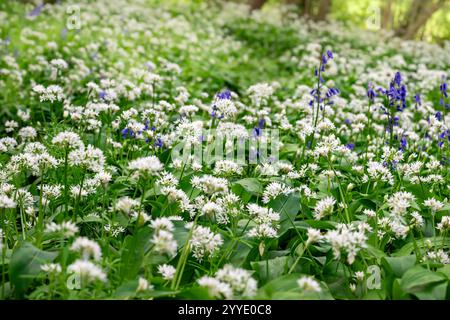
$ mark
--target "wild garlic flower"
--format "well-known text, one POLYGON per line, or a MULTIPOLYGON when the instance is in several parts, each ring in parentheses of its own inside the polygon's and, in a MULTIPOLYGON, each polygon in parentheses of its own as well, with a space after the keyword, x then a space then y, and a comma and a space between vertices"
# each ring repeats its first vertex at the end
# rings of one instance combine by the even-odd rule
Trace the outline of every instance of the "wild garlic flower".
POLYGON ((251 273, 245 269, 233 267, 232 265, 226 265, 217 271, 214 277, 204 276, 197 281, 200 286, 207 288, 211 296, 218 298, 233 299, 240 297, 250 298, 256 295, 257 287, 257 281, 251 277, 251 273))
POLYGON ((138 208, 140 205, 140 201, 126 196, 118 199, 114 206, 114 209, 117 210, 121 211, 124 213, 130 215, 133 210, 138 208))
POLYGON ((450 216, 443 216, 441 220, 442 221, 437 224, 436 228, 442 232, 446 232, 450 230, 450 216))
POLYGON ((52 140, 52 144, 60 146, 66 147, 69 149, 84 149, 84 144, 78 134, 71 131, 63 131, 65 132, 61 132, 55 136, 52 140))
POLYGON ((262 200, 264 204, 268 203, 272 200, 276 198, 281 195, 287 195, 293 192, 295 190, 278 182, 273 182, 266 186, 266 187, 263 193, 263 198, 262 200))
POLYGON ((174 226, 171 220, 167 218, 163 217, 164 218, 159 218, 152 220, 150 225, 153 230, 154 228, 154 233, 151 241, 154 245, 154 249, 157 253, 166 254, 170 256, 174 256, 177 251, 178 245, 173 235, 174 226))
POLYGON ((192 250, 192 254, 197 260, 201 262, 205 257, 209 257, 215 254, 219 250, 221 245, 223 244, 223 240, 220 234, 216 234, 211 231, 209 227, 195 226, 192 233, 191 239, 189 240, 192 250))
POLYGON ((330 230, 323 236, 323 240, 331 245, 331 246, 335 259, 339 259, 342 255, 346 255, 348 264, 352 264, 354 261, 358 252, 363 248, 367 247, 366 243, 367 237, 362 230, 353 225, 339 224, 335 230, 330 230))
POLYGON ((439 201, 434 198, 430 198, 424 201, 424 205, 429 208, 434 213, 441 210, 444 206, 444 203, 443 203, 439 201))
POLYGON ((88 170, 95 172, 99 172, 104 170, 105 161, 105 157, 102 150, 95 147, 89 144, 86 149, 82 148, 71 151, 68 156, 68 161, 71 166, 79 166, 84 167, 88 170))
POLYGON ((75 239, 70 248, 71 251, 73 251, 81 253, 83 260, 87 260, 91 257, 96 261, 97 261, 101 260, 102 254, 100 247, 97 242, 96 242, 85 237, 79 237, 75 239))
POLYGON ((176 272, 176 268, 171 265, 165 264, 163 264, 158 266, 158 273, 161 274, 162 278, 167 281, 169 281, 173 279, 176 272))
POLYGON ((47 87, 45 87, 42 85, 37 85, 33 87, 33 91, 37 94, 39 95, 40 102, 50 101, 49 102, 61 101, 63 100, 65 96, 64 95, 63 90, 60 86, 56 85, 51 85, 47 87))
POLYGON ((149 157, 144 157, 131 161, 128 166, 128 169, 132 171, 137 171, 139 176, 140 175, 148 175, 153 176, 158 175, 159 172, 163 170, 163 165, 159 159, 155 156, 147 156, 149 157))
POLYGON ((315 293, 321 292, 321 288, 319 282, 312 277, 307 276, 303 276, 297 280, 297 283, 301 290, 305 292, 317 292, 315 293))
POLYGON ((410 192, 396 192, 387 199, 387 203, 389 207, 391 210, 391 214, 395 215, 396 216, 403 216, 411 205, 415 198, 410 192))
POLYGON ((15 208, 17 204, 16 203, 14 200, 9 197, 5 195, 0 194, 0 208, 7 209, 15 208))
POLYGON ((44 231, 46 233, 57 233, 66 238, 69 238, 73 236, 77 233, 78 233, 79 229, 76 225, 76 224, 70 221, 65 221, 59 224, 58 224, 54 222, 51 222, 46 225, 44 231))
POLYGON ((213 170, 214 174, 219 175, 229 176, 234 175, 238 175, 242 173, 242 168, 240 165, 233 161, 229 160, 220 160, 215 163, 214 172, 213 170))
POLYGON ((107 277, 101 268, 97 266, 93 263, 89 261, 83 260, 76 260, 75 262, 69 265, 67 269, 68 273, 73 273, 81 277, 81 283, 88 282, 98 281, 107 282, 107 277))
POLYGON ((307 234, 308 238, 306 244, 307 246, 314 243, 318 242, 322 239, 322 235, 319 229, 309 228, 307 230, 307 234))
POLYGON ((319 200, 316 204, 314 208, 314 217, 316 220, 320 220, 326 216, 331 214, 333 213, 333 209, 336 202, 336 200, 332 197, 329 196, 325 198, 320 200, 319 200))
POLYGON ((229 181, 223 178, 219 178, 209 175, 205 175, 201 177, 196 176, 192 177, 191 182, 194 187, 202 191, 207 194, 226 193, 228 190, 229 181))

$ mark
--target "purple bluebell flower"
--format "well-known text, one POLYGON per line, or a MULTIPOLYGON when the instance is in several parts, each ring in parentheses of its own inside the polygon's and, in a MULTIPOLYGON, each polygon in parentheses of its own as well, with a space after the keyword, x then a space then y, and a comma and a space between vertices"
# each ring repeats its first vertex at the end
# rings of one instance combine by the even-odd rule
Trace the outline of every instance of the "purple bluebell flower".
POLYGON ((333 54, 331 50, 327 50, 327 55, 329 59, 333 59, 333 54))
POLYGON ((447 98, 448 96, 448 92, 447 94, 448 87, 446 82, 443 82, 440 86, 440 92, 441 92, 443 96, 447 98))
POLYGON ((68 31, 68 29, 64 27, 61 31, 61 34, 60 35, 62 39, 66 39, 68 31))
POLYGON ((355 144, 353 143, 349 143, 345 146, 350 150, 353 150, 355 146, 355 144))
POLYGON ((230 90, 226 90, 228 89, 222 91, 218 93, 216 94, 218 95, 216 95, 218 99, 225 99, 230 100, 231 98, 231 94, 230 90))
POLYGON ((407 145, 407 139, 404 137, 402 137, 400 141, 400 145, 399 149, 403 151, 406 149, 407 145))
POLYGON ((33 10, 28 13, 28 17, 35 17, 39 16, 42 11, 43 7, 44 9, 44 4, 40 4, 33 8, 33 10))
POLYGON ((155 147, 162 148, 164 144, 161 138, 157 137, 154 143, 155 147))
POLYGON ((396 86, 401 86, 402 77, 401 76, 400 72, 396 72, 395 76, 394 77, 394 83, 398 85, 396 86))
POLYGON ((376 92, 375 94, 374 88, 371 82, 369 82, 368 84, 367 95, 368 99, 369 97, 369 101, 373 102, 375 97, 376 97, 376 92))
POLYGON ((414 97, 416 104, 419 104, 417 105, 421 106, 421 98, 420 94, 416 94, 414 97))
POLYGON ((329 99, 330 98, 334 96, 339 94, 340 92, 340 90, 336 88, 330 88, 327 92, 325 96, 329 99))

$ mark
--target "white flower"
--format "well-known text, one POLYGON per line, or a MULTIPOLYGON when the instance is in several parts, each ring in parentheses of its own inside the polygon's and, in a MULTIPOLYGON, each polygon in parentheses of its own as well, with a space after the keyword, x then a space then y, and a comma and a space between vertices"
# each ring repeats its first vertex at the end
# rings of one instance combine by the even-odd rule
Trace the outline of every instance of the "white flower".
POLYGON ((217 118, 226 120, 234 117, 237 113, 237 109, 234 103, 231 99, 216 99, 216 100, 213 104, 212 108, 210 110, 210 114, 214 114, 217 118))
POLYGON ((82 255, 84 260, 88 260, 90 256, 91 257, 95 260, 97 261, 101 259, 102 253, 100 247, 97 242, 91 240, 85 237, 78 237, 72 244, 70 248, 73 251, 80 252, 82 255))
POLYGON ((368 209, 364 209, 363 212, 368 218, 372 218, 376 216, 376 212, 374 210, 368 209))
POLYGON ((407 192, 397 192, 392 195, 392 196, 388 198, 387 202, 389 206, 391 209, 391 214, 392 214, 396 216, 403 216, 411 205, 415 198, 414 197, 411 193, 407 192))
POLYGON ((259 83, 261 84, 256 84, 250 87, 247 91, 247 92, 250 96, 253 102, 256 106, 260 106, 263 103, 267 102, 268 98, 272 96, 274 92, 274 88, 268 84, 266 83, 259 83))
POLYGON ((115 209, 121 211, 126 214, 130 214, 132 210, 139 207, 140 203, 138 200, 132 199, 126 196, 121 198, 116 202, 115 206, 115 209))
POLYGON ((304 276, 297 280, 297 283, 298 285, 301 289, 302 290, 306 292, 321 292, 321 288, 319 283, 313 278, 308 276, 304 276))
POLYGON ((97 266, 90 261, 82 260, 76 260, 75 262, 68 266, 68 272, 73 273, 79 275, 83 281, 90 281, 88 282, 99 280, 106 283, 107 278, 105 273, 97 266))
POLYGON ((234 299, 238 297, 252 297, 256 294, 257 286, 257 282, 251 277, 251 273, 244 269, 234 267, 230 265, 225 265, 222 269, 218 270, 215 277, 204 276, 197 281, 200 286, 208 288, 209 294, 214 297, 229 299, 234 299))
POLYGON ((365 235, 363 230, 352 225, 339 224, 335 230, 329 230, 323 237, 324 240, 331 245, 335 259, 339 259, 344 252, 347 256, 347 261, 350 265, 353 263, 357 254, 361 248, 365 248, 367 246, 366 244, 367 236, 365 235))
POLYGON ((56 135, 52 140, 52 144, 58 145, 66 147, 70 149, 79 149, 84 148, 84 144, 81 140, 78 134, 70 131, 65 131, 56 135))
POLYGON ((191 182, 193 186, 207 194, 222 193, 226 193, 228 190, 228 184, 229 184, 228 180, 227 180, 223 178, 218 178, 213 176, 207 175, 205 175, 201 177, 196 176, 192 177, 191 182))
POLYGON ((159 159, 155 156, 147 156, 149 157, 145 157, 134 160, 129 163, 128 168, 130 170, 137 170, 140 174, 144 174, 155 175, 161 171, 163 170, 163 165, 159 159))
POLYGON ((242 167, 237 164, 236 162, 228 160, 220 160, 215 163, 214 174, 219 175, 224 175, 241 174, 242 172, 242 167))
POLYGON ((56 85, 51 85, 46 88, 41 85, 37 85, 33 87, 33 91, 38 94, 39 94, 41 103, 42 102, 47 101, 53 102, 52 103, 56 101, 61 101, 64 99, 64 95, 63 90, 60 86, 56 85))
POLYGON ((329 196, 317 202, 314 208, 314 217, 317 221, 321 219, 327 215, 329 215, 333 212, 333 208, 336 201, 335 199, 329 196))
POLYGON ((231 287, 227 284, 222 282, 217 279, 216 279, 212 277, 204 276, 197 280, 198 284, 202 287, 206 287, 208 290, 210 295, 213 297, 229 299, 232 299, 233 295, 231 287))
POLYGON ((202 261, 204 257, 213 255, 217 251, 218 251, 223 242, 222 238, 220 234, 216 234, 211 231, 209 227, 195 226, 192 233, 192 236, 189 242, 192 248, 192 254, 197 260, 202 261))
POLYGON ((216 272, 215 278, 224 283, 228 284, 231 288, 235 296, 251 297, 255 295, 257 288, 257 284, 256 280, 251 277, 251 273, 244 269, 235 267, 231 265, 227 264, 216 272))
POLYGON ((70 221, 65 221, 57 225, 55 222, 51 222, 45 226, 45 228, 44 232, 49 233, 60 233, 63 237, 68 238, 74 236, 79 230, 75 223, 74 223, 70 221))
POLYGON ((68 160, 70 165, 75 166, 84 166, 85 168, 94 172, 99 172, 104 170, 105 158, 102 150, 98 149, 91 145, 88 145, 87 149, 82 148, 71 151, 68 156, 68 160))
POLYGON ((424 205, 430 208, 432 212, 436 212, 441 210, 444 206, 444 203, 441 202, 433 198, 430 198, 424 201, 424 205))
POLYGON ((288 194, 293 192, 294 191, 292 188, 285 186, 278 182, 271 182, 265 189, 263 193, 263 198, 262 200, 264 204, 268 204, 271 200, 276 198, 280 195, 288 195, 288 194))
POLYGON ((436 228, 442 232, 450 230, 450 216, 443 216, 441 220, 442 221, 438 223, 436 228))
POLYGON ((165 264, 158 266, 158 273, 160 273, 164 280, 172 280, 176 272, 176 268, 171 265, 165 264))
POLYGON ((172 232, 174 228, 173 222, 168 218, 166 217, 162 217, 160 218, 159 218, 152 220, 150 224, 151 226, 155 231, 155 232, 159 232, 161 230, 169 231, 172 232))
POLYGON ((143 292, 148 290, 152 290, 154 288, 153 285, 149 284, 149 283, 145 278, 139 277, 138 281, 138 285, 136 291, 139 292, 143 292))
POLYGON ((322 237, 320 230, 312 228, 308 228, 307 230, 307 234, 308 238, 306 244, 307 245, 318 242, 319 241, 323 238, 322 237))
POLYGON ((169 256, 173 256, 176 254, 177 250, 177 244, 176 240, 175 240, 172 232, 162 229, 161 229, 157 231, 156 230, 152 238, 151 243, 153 243, 155 252, 163 254, 168 254, 169 256))
POLYGON ((5 195, 0 194, 0 208, 4 208, 6 209, 11 208, 15 208, 16 206, 16 202, 12 199, 5 195))

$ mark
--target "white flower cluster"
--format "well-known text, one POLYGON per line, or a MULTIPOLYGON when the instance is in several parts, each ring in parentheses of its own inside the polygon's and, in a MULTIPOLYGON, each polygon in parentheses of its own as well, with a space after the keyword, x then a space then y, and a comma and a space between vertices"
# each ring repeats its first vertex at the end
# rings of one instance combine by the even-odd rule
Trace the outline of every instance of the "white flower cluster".
POLYGON ((247 205, 248 212, 250 217, 256 224, 256 226, 250 229, 248 233, 248 237, 265 238, 275 238, 277 235, 278 223, 277 223, 280 219, 280 213, 274 212, 272 208, 265 208, 252 203, 247 205))
POLYGON ((198 261, 202 261, 206 257, 210 257, 214 255, 220 248, 223 243, 223 240, 220 234, 216 234, 211 231, 209 227, 199 226, 194 226, 193 228, 192 235, 189 241, 190 247, 191 245, 192 254, 198 261))
POLYGON ((153 236, 151 241, 154 246, 154 251, 158 253, 165 254, 172 256, 176 254, 178 246, 173 234, 174 226, 171 220, 167 218, 158 218, 151 221, 150 225, 154 232, 153 236))
POLYGON ((67 271, 69 273, 73 273, 77 275, 81 278, 81 283, 83 284, 87 282, 99 281, 106 282, 108 278, 101 268, 88 259, 92 257, 96 261, 100 261, 102 254, 100 247, 96 242, 89 239, 85 237, 78 237, 72 244, 70 248, 72 252, 73 251, 81 253, 82 259, 77 260, 68 266, 67 271))
POLYGON ((234 267, 230 265, 225 265, 223 268, 217 271, 215 277, 204 276, 197 281, 199 285, 208 289, 209 293, 212 297, 230 299, 235 299, 239 297, 244 297, 251 298, 256 294, 257 286, 257 282, 251 277, 251 273, 244 269, 234 267))
POLYGON ((327 233, 323 235, 322 240, 329 244, 331 246, 335 259, 339 259, 343 256, 346 256, 347 263, 352 265, 355 260, 356 256, 360 250, 366 247, 366 243, 367 237, 361 224, 355 225, 338 224, 335 230, 329 230, 327 233))

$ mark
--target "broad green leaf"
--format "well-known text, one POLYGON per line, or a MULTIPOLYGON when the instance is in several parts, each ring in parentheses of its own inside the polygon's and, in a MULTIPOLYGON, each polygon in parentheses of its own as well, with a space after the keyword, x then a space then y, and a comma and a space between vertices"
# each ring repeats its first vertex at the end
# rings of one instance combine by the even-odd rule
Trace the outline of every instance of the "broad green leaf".
POLYGON ((32 244, 28 242, 23 242, 20 246, 16 248, 12 254, 11 259, 9 272, 11 283, 15 287, 15 292, 18 297, 23 298, 26 290, 34 278, 38 275, 41 270, 41 265, 51 262, 57 257, 57 253, 53 252, 44 251, 37 248, 32 244))
POLYGON ((126 279, 135 279, 142 265, 143 259, 144 259, 145 249, 148 245, 150 240, 151 232, 150 228, 145 227, 140 229, 133 235, 128 235, 125 239, 123 247, 121 254, 121 260, 119 274, 122 281, 126 279))
POLYGON ((258 179, 254 178, 245 178, 234 182, 233 184, 236 184, 241 186, 245 189, 244 190, 252 194, 260 194, 263 192, 263 188, 261 184, 258 179))
POLYGON ((441 299, 442 287, 437 289, 433 289, 433 287, 443 283, 447 284, 447 278, 443 274, 426 269, 420 266, 416 266, 416 267, 409 269, 403 276, 400 283, 402 290, 411 294, 413 294, 420 298, 430 297, 431 294, 437 299, 441 299))
POLYGON ((280 213, 280 233, 292 227, 295 219, 300 209, 300 201, 298 193, 292 193, 286 196, 281 196, 277 198, 270 203, 270 207, 276 212, 280 213))
POLYGON ((285 256, 283 257, 279 257, 272 259, 251 262, 251 266, 256 272, 260 280, 264 282, 271 280, 282 275, 287 269, 287 262, 290 258, 285 256))
POLYGON ((400 278, 402 277, 404 273, 413 267, 416 263, 416 256, 414 255, 407 255, 409 256, 395 257, 385 257, 383 258, 383 262, 385 262, 395 277, 400 278))
POLYGON ((316 293, 314 292, 303 292, 298 285, 297 280, 306 275, 295 273, 297 274, 293 274, 285 275, 272 280, 259 289, 258 298, 265 299, 286 299, 305 300, 309 299, 332 300, 333 298, 326 284, 320 281, 321 292, 316 293))

